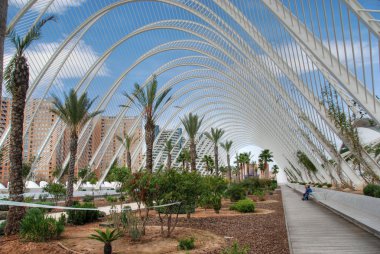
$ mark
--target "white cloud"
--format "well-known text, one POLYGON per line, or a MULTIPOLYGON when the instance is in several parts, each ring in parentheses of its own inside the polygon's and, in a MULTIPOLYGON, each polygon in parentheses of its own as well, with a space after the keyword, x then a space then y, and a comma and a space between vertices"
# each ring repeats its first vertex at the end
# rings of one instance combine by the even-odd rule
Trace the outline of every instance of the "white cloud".
MULTIPOLYGON (((58 79, 62 80, 72 78, 82 78, 90 66, 99 58, 99 54, 93 49, 91 45, 86 44, 84 41, 80 41, 68 58, 59 73, 58 79)), ((30 68, 30 79, 32 83, 34 80, 51 57, 58 48, 61 43, 55 42, 49 43, 40 43, 26 52, 30 68)), ((60 60, 64 61, 64 57, 68 54, 70 50, 69 48, 65 48, 61 53, 45 75, 39 86, 40 87, 51 81, 56 69, 60 64, 60 60)), ((101 76, 108 76, 110 72, 106 65, 103 65, 96 75, 101 76)), ((14 50, 11 51, 7 49, 4 58, 4 66, 7 66, 13 54, 14 50)))
MULTIPOLYGON (((61 13, 65 12, 68 8, 75 7, 77 7, 84 3, 87 0, 55 0, 49 8, 48 11, 50 13, 61 13)), ((44 9, 49 2, 51 1, 49 0, 40 0, 32 6, 31 10, 38 12, 39 12, 44 9)), ((9 5, 13 6, 17 8, 21 8, 25 5, 26 5, 29 0, 9 0, 9 5)))

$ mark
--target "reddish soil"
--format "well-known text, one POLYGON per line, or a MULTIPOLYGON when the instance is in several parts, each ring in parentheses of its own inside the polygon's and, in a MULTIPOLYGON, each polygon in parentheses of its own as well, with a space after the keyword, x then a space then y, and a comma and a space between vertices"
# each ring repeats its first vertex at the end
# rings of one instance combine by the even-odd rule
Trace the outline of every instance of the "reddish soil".
MULTIPOLYGON (((241 214, 228 209, 231 202, 227 201, 223 201, 223 207, 218 215, 211 209, 206 210, 198 208, 189 220, 183 215, 180 216, 178 224, 172 238, 162 238, 157 227, 149 227, 147 234, 140 242, 135 243, 126 237, 121 238, 113 243, 115 253, 186 253, 184 252, 178 252, 176 248, 179 238, 191 236, 195 237, 196 251, 191 251, 191 253, 219 253, 222 246, 238 241, 242 245, 248 245, 250 249, 250 253, 281 254, 289 254, 286 228, 280 191, 276 191, 274 195, 266 195, 266 201, 260 201, 256 202, 256 213, 241 214)), ((6 237, 0 238, 0 254, 4 253, 13 253, 17 254, 26 253, 38 254, 43 253, 55 254, 72 253, 61 247, 62 245, 79 253, 102 253, 102 244, 87 238, 89 234, 94 233, 93 228, 99 228, 99 223, 93 223, 82 226, 67 226, 60 240, 46 243, 28 243, 22 242, 16 237, 6 237)), ((158 222, 153 212, 149 224, 157 226, 158 222)))

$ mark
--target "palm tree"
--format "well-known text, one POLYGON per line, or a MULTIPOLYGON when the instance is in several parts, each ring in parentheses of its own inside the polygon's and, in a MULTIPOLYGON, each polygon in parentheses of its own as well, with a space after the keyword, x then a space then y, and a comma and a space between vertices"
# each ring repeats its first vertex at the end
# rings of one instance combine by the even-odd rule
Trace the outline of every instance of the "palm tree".
POLYGON ((213 173, 214 162, 211 156, 209 155, 204 155, 204 156, 201 161, 202 162, 204 162, 206 166, 206 170, 212 173, 210 174, 214 174, 213 173))
POLYGON ((222 148, 226 151, 227 157, 228 176, 228 179, 230 183, 232 178, 231 172, 230 157, 230 150, 232 146, 233 141, 230 141, 226 140, 225 143, 222 143, 220 144, 222 148))
POLYGON ((97 234, 92 234, 88 237, 91 239, 104 243, 104 254, 112 254, 112 247, 111 243, 116 240, 123 235, 122 232, 117 229, 115 229, 111 231, 110 230, 108 227, 105 232, 100 230, 96 229, 95 230, 97 234))
POLYGON ((124 146, 126 150, 127 156, 126 161, 127 159, 127 166, 129 170, 132 170, 131 158, 131 154, 130 151, 131 147, 134 143, 137 140, 135 139, 134 138, 134 134, 130 135, 128 133, 124 133, 124 136, 122 137, 118 135, 115 137, 117 138, 119 142, 121 142, 123 146, 124 146))
POLYGON ((235 180, 239 182, 240 182, 240 162, 239 155, 240 154, 236 153, 235 160, 236 165, 235 172, 235 178, 236 178, 235 180))
POLYGON ((279 172, 279 167, 275 164, 274 166, 273 164, 272 171, 272 172, 275 176, 276 179, 276 177, 279 172))
POLYGON ((218 160, 218 145, 220 140, 224 133, 224 130, 216 128, 211 128, 211 133, 206 132, 205 134, 207 138, 211 140, 214 144, 214 157, 215 165, 216 175, 219 175, 218 160))
POLYGON ((181 121, 186 131, 189 136, 190 142, 190 147, 191 165, 191 169, 192 171, 196 171, 196 149, 195 138, 198 131, 199 130, 202 123, 204 117, 200 118, 199 118, 197 114, 194 114, 194 116, 191 112, 189 115, 184 117, 181 121))
POLYGON ((173 140, 169 139, 165 142, 165 150, 167 151, 168 155, 167 160, 167 164, 166 166, 169 171, 171 168, 172 161, 171 152, 173 148, 172 141, 173 140))
MULTIPOLYGON (((14 31, 9 32, 9 37, 16 50, 15 54, 9 63, 4 73, 4 78, 6 89, 12 96, 11 122, 10 141, 10 148, 9 153, 11 170, 10 171, 10 183, 9 194, 12 201, 16 201, 23 202, 23 195, 22 197, 23 190, 22 168, 23 154, 23 133, 24 115, 26 100, 26 96, 29 85, 29 67, 26 58, 24 54, 26 49, 31 45, 33 41, 38 40, 41 36, 41 28, 48 22, 55 19, 54 16, 50 16, 42 19, 32 27, 26 35, 22 38, 14 31)), ((8 235, 17 233, 19 229, 19 224, 24 214, 25 210, 23 207, 12 206, 9 210, 7 218, 7 222, 5 232, 8 235)))
POLYGON ((179 155, 177 159, 177 162, 182 163, 182 168, 185 169, 185 165, 187 158, 186 160, 186 155, 183 150, 179 155))
MULTIPOLYGON (((6 34, 7 27, 6 24, 7 18, 8 4, 8 0, 2 0, 4 1, 0 1, 0 18, 1 16, 0 23, 0 79, 2 82, 3 78, 3 64, 4 46, 4 42, 6 34)), ((0 104, 1 106, 2 96, 2 84, 0 87, 0 104)))
POLYGON ((92 100, 88 100, 87 93, 84 93, 78 98, 77 94, 74 89, 71 89, 68 94, 64 93, 64 101, 62 101, 55 95, 53 95, 53 107, 50 111, 60 117, 62 121, 66 124, 70 132, 70 156, 68 174, 68 179, 66 201, 66 206, 71 206, 72 204, 73 190, 74 174, 78 142, 78 133, 81 127, 91 119, 101 113, 103 111, 97 111, 90 113, 89 111, 94 102, 96 98, 92 100))
POLYGON ((146 167, 148 172, 152 173, 153 169, 153 145, 155 138, 155 133, 154 131, 157 114, 157 111, 161 104, 164 105, 169 101, 171 97, 164 101, 171 89, 170 88, 165 90, 159 95, 157 93, 157 87, 158 85, 156 76, 154 75, 152 80, 145 88, 145 89, 136 83, 134 91, 131 95, 124 93, 125 96, 129 99, 143 112, 145 119, 145 131, 146 153, 146 167))
POLYGON ((267 177, 269 176, 269 167, 268 162, 273 162, 272 158, 273 158, 272 152, 268 149, 264 149, 259 156, 259 157, 262 161, 264 164, 264 170, 265 174, 267 174, 266 178, 267 177))
POLYGON ((259 158, 258 163, 259 161, 258 168, 260 170, 260 174, 263 178, 264 175, 265 167, 262 159, 260 159, 259 158))

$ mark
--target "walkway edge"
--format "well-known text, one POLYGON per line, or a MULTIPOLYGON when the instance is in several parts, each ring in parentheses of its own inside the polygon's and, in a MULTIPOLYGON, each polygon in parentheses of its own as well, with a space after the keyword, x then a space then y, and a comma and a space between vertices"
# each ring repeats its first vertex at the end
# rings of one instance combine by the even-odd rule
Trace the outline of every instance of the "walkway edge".
POLYGON ((284 205, 284 194, 282 190, 283 187, 289 187, 286 185, 282 185, 281 188, 282 204, 284 212, 284 216, 286 229, 288 238, 289 252, 291 254, 293 254, 293 250, 291 238, 289 231, 288 221, 287 217, 286 213, 287 215, 286 207, 284 205))
MULTIPOLYGON (((334 213, 339 216, 351 223, 359 227, 369 233, 380 239, 380 232, 373 228, 365 224, 346 214, 318 200, 314 198, 311 199, 311 200, 316 203, 326 208, 334 213)), ((298 193, 302 193, 300 191, 293 187, 289 185, 285 185, 294 191, 298 193)))

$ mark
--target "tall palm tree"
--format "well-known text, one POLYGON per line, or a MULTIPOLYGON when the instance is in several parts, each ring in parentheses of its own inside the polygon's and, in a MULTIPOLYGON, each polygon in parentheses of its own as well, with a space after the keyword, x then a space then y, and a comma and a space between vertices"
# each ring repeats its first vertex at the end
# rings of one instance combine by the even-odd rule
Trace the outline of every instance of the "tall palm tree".
POLYGON ((235 160, 236 165, 235 172, 235 177, 236 179, 234 180, 240 182, 240 162, 239 155, 240 154, 236 153, 235 160))
POLYGON ((171 168, 172 161, 171 152, 173 148, 172 141, 173 140, 169 139, 165 142, 165 149, 168 154, 167 160, 167 164, 166 166, 169 171, 171 168))
POLYGON ((227 157, 228 176, 228 179, 230 183, 232 178, 231 172, 230 157, 230 150, 232 146, 233 142, 234 141, 230 141, 226 140, 225 143, 222 143, 220 144, 222 148, 226 151, 227 157))
POLYGON ((224 130, 216 128, 211 128, 211 133, 206 132, 205 134, 207 138, 211 140, 214 144, 214 157, 215 165, 216 175, 219 175, 218 160, 218 148, 219 142, 224 133, 224 130))
POLYGON ((272 172, 275 176, 276 179, 276 177, 279 172, 279 167, 275 164, 274 166, 273 164, 272 171, 272 172))
POLYGON ((184 117, 181 121, 186 131, 189 136, 190 142, 190 147, 191 165, 191 169, 192 171, 196 171, 196 149, 195 138, 197 133, 200 128, 201 125, 204 118, 205 117, 199 118, 197 114, 194 114, 194 116, 191 112, 189 115, 184 117))
POLYGON ((268 162, 273 162, 272 158, 273 158, 272 152, 268 149, 264 149, 259 156, 259 158, 263 161, 264 165, 264 173, 266 176, 264 177, 269 177, 269 167, 268 162))
MULTIPOLYGON (((9 193, 12 201, 16 201, 23 202, 23 195, 22 197, 23 190, 22 168, 23 154, 23 133, 24 115, 26 100, 26 96, 29 85, 29 68, 25 54, 26 49, 31 45, 33 41, 38 40, 41 36, 41 28, 48 22, 55 19, 53 15, 49 17, 42 19, 32 27, 24 37, 20 37, 14 30, 9 33, 9 37, 16 50, 15 54, 9 63, 4 73, 4 78, 6 89, 12 96, 11 122, 10 143, 10 164, 11 168, 10 175, 10 184, 9 193)), ((9 209, 7 220, 7 224, 4 232, 8 235, 17 233, 19 229, 19 223, 23 216, 25 211, 24 208, 14 206, 9 209)))
POLYGON ((117 138, 119 142, 121 142, 123 146, 124 146, 126 150, 127 156, 126 161, 127 159, 127 166, 129 170, 132 170, 131 158, 131 154, 130 151, 131 147, 134 143, 137 140, 135 139, 134 138, 134 134, 130 135, 128 133, 124 132, 124 136, 122 137, 118 135, 115 137, 117 138))
POLYGON ((171 89, 170 88, 165 90, 159 95, 157 93, 157 87, 158 85, 156 76, 154 75, 152 80, 145 88, 145 89, 136 83, 135 88, 132 94, 124 93, 125 96, 129 99, 143 112, 145 119, 145 131, 146 153, 146 168, 151 174, 153 170, 153 145, 155 138, 155 133, 154 131, 157 114, 157 111, 160 105, 164 105, 172 98, 170 97, 165 100, 169 93, 171 89))
POLYGON ((210 171, 212 175, 213 173, 214 162, 211 156, 209 155, 204 155, 204 156, 201 161, 202 162, 204 162, 206 166, 206 169, 209 173, 210 171))
MULTIPOLYGON (((8 4, 8 0, 2 0, 4 1, 0 1, 0 48, 0 81, 4 80, 3 79, 3 65, 4 47, 4 42, 6 34, 7 27, 6 24, 7 18, 8 4)), ((1 106, 2 96, 2 85, 0 85, 0 104, 1 106)))
POLYGON ((75 166, 78 143, 78 133, 81 127, 91 119, 101 113, 103 111, 97 111, 90 113, 89 111, 94 102, 96 98, 91 100, 87 97, 87 93, 83 93, 78 99, 78 96, 74 89, 71 89, 68 94, 64 93, 64 101, 61 101, 59 97, 53 94, 53 107, 50 111, 60 117, 62 121, 66 124, 70 132, 70 156, 68 172, 68 180, 66 196, 66 206, 71 206, 72 204, 73 191, 74 175, 75 166))

